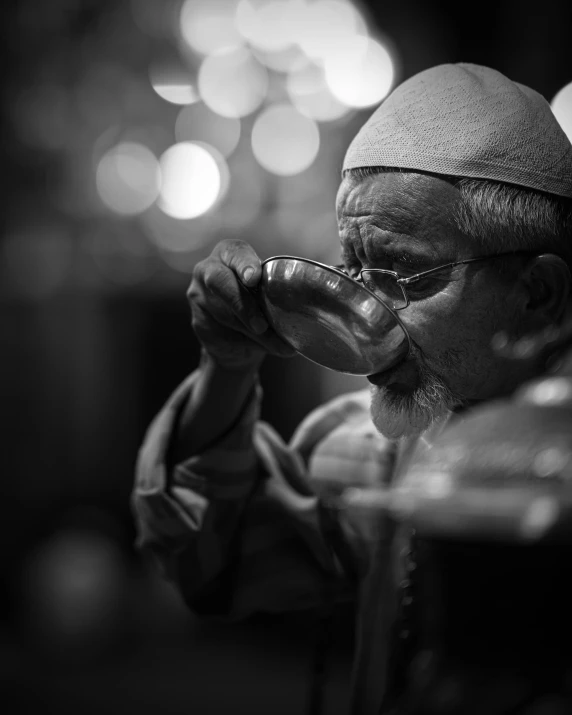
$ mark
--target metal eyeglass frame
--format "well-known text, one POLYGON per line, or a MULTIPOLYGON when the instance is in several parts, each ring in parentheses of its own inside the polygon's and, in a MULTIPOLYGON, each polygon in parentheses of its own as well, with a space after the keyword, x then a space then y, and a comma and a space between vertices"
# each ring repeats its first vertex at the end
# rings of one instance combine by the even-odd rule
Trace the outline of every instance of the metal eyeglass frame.
POLYGON ((375 291, 367 285, 363 277, 363 273, 382 273, 389 276, 394 280, 401 290, 406 304, 400 307, 391 306, 394 311, 406 309, 410 304, 410 300, 406 290, 406 286, 440 270, 482 261, 511 256, 526 256, 537 255, 537 253, 526 251, 512 251, 503 253, 467 259, 460 261, 444 264, 430 269, 407 277, 401 277, 397 272, 385 269, 361 269, 358 277, 351 276, 342 264, 338 264, 333 267, 347 275, 354 280, 362 284, 371 291, 375 293, 375 291))

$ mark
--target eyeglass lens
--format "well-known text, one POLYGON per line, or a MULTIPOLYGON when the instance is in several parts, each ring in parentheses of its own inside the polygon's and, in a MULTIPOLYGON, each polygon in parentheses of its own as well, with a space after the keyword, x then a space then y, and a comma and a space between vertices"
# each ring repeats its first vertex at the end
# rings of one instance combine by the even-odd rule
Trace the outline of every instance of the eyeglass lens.
POLYGON ((390 274, 378 271, 370 271, 366 269, 362 271, 363 282, 366 287, 373 292, 379 294, 381 298, 386 300, 392 308, 397 309, 405 308, 407 304, 407 299, 401 286, 397 282, 396 278, 390 274))

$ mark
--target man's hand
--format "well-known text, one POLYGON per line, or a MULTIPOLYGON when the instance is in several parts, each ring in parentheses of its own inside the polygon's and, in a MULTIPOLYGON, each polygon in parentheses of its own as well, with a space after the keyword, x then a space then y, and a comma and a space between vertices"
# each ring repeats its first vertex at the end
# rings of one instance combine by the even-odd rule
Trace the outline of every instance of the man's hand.
POLYGON ((251 246, 240 240, 223 240, 216 245, 210 256, 196 265, 187 295, 192 313, 192 326, 205 351, 218 366, 230 370, 256 370, 267 353, 283 357, 289 357, 295 355, 295 350, 285 343, 268 325, 253 292, 261 279, 261 261, 251 246))

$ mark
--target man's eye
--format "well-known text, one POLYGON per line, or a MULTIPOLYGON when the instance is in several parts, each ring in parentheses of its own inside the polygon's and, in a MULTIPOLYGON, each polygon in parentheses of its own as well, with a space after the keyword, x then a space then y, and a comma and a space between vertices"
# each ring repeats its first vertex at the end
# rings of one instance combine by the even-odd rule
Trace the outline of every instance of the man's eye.
POLYGON ((437 287, 440 283, 439 279, 434 279, 430 276, 417 279, 407 284, 407 290, 412 293, 421 294, 437 287))
MULTIPOLYGON (((422 273, 427 270, 427 267, 421 266, 415 266, 410 264, 406 264, 402 262, 392 262, 390 269, 396 273, 402 278, 410 278, 422 273)), ((416 283, 426 279, 421 278, 412 282, 416 283)))
POLYGON ((438 272, 440 273, 431 274, 425 277, 423 276, 414 280, 407 284, 407 290, 412 296, 415 295, 420 296, 438 292, 448 285, 451 281, 451 276, 447 275, 443 272, 438 272))
POLYGON ((391 270, 399 274, 400 277, 409 277, 421 272, 421 269, 416 269, 408 265, 404 265, 403 263, 392 263, 390 270, 391 270))

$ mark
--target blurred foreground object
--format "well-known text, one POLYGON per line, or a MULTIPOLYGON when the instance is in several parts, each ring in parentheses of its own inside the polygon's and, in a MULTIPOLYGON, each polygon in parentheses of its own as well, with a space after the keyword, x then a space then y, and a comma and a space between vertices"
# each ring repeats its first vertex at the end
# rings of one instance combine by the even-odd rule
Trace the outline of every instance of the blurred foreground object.
POLYGON ((512 397, 471 409, 469 417, 454 419, 430 448, 415 456, 391 491, 353 503, 366 510, 373 507, 392 516, 398 526, 394 555, 400 603, 387 660, 387 691, 381 715, 562 715, 572 712, 572 587, 568 572, 572 552, 572 331, 571 327, 540 337, 526 346, 510 345, 516 359, 543 358, 551 366, 543 376, 521 387, 512 397))
POLYGON ((490 539, 517 542, 554 541, 572 543, 572 349, 572 325, 565 329, 506 347, 502 350, 516 359, 538 359, 551 366, 542 376, 520 387, 510 399, 499 400, 471 409, 468 418, 453 419, 432 448, 412 461, 402 479, 398 481, 392 495, 392 509, 399 518, 409 518, 415 527, 436 536, 455 534, 462 538, 490 539))

